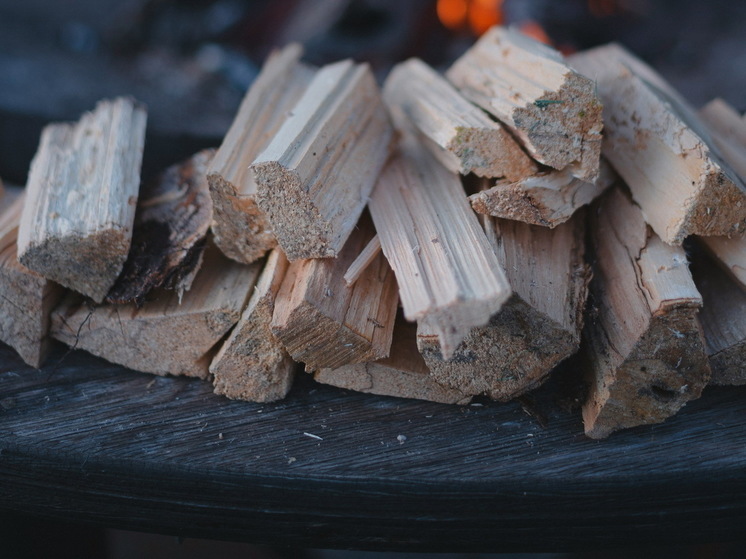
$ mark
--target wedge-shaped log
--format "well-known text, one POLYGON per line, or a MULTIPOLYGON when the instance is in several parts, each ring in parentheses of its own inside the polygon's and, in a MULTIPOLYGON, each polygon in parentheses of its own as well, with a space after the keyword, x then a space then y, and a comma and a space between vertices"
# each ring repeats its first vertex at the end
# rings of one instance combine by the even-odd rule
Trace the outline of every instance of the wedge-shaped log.
POLYGON ((383 255, 379 254, 371 265, 367 267, 352 286, 347 286, 344 277, 346 271, 374 234, 370 219, 365 215, 336 259, 311 259, 292 263, 276 299, 271 331, 283 344, 294 360, 305 363, 307 372, 323 368, 336 368, 347 364, 379 360, 389 355, 398 299, 395 277, 383 255))
POLYGON ((516 30, 494 27, 487 32, 447 71, 446 76, 465 97, 478 105, 508 126, 534 159, 558 170, 569 166, 578 178, 592 182, 597 177, 601 147, 602 109, 592 80, 579 74, 566 63, 560 53, 527 37, 516 30))
POLYGON ((746 238, 740 237, 731 237, 720 236, 716 237, 700 237, 698 241, 710 252, 717 262, 742 288, 746 290, 746 238))
POLYGON ((472 207, 476 212, 493 216, 552 228, 567 221, 579 208, 590 203, 613 183, 616 175, 609 165, 602 159, 599 175, 595 182, 589 182, 576 178, 567 170, 545 172, 513 182, 498 180, 492 187, 485 181, 485 189, 469 197, 472 207))
POLYGON ((416 324, 405 321, 401 316, 397 319, 390 356, 378 361, 348 365, 333 369, 321 369, 314 374, 314 378, 318 382, 360 392, 404 398, 408 398, 453 404, 468 404, 472 398, 457 389, 447 387, 438 383, 430 376, 429 371, 416 346, 416 324))
POLYGON ((592 438, 602 438, 619 429, 661 422, 675 413, 688 401, 699 397, 710 376, 702 333, 696 316, 703 303, 689 272, 686 255, 681 248, 667 245, 646 226, 641 210, 621 190, 615 189, 601 199, 597 212, 593 212, 593 231, 596 264, 591 289, 594 311, 587 322, 585 333, 591 373, 589 396, 582 409, 586 435, 592 438))
POLYGON ((680 245, 688 235, 728 235, 742 232, 746 223, 746 187, 733 170, 724 162, 706 128, 682 98, 651 69, 620 46, 612 44, 573 55, 569 60, 576 68, 597 80, 598 90, 604 104, 604 155, 627 183, 646 220, 666 243, 680 245))
POLYGON ((424 138, 425 143, 448 169, 463 174, 473 173, 482 177, 503 177, 515 181, 535 173, 538 168, 507 131, 498 123, 492 120, 481 110, 462 97, 450 83, 420 59, 411 59, 394 67, 384 85, 383 95, 388 106, 398 106, 424 138))
POLYGON ((268 219, 277 240, 290 261, 311 258, 334 257, 338 255, 359 218, 381 168, 389 154, 393 130, 372 73, 367 65, 356 65, 349 61, 343 61, 320 69, 288 118, 268 146, 250 166, 257 185, 256 202, 268 219))
POLYGON ((440 165, 434 157, 409 134, 405 134, 398 153, 391 158, 384 169, 369 202, 369 209, 379 235, 382 249, 396 275, 405 318, 427 324, 438 337, 442 353, 447 359, 472 328, 485 325, 512 293, 505 274, 469 204, 458 176, 440 165))
POLYGON ((210 371, 213 376, 214 392, 230 398, 258 402, 268 402, 282 399, 291 388, 296 365, 282 345, 271 332, 271 323, 276 297, 288 267, 287 259, 279 249, 274 249, 269 255, 241 318, 210 364, 210 371))
POLYGON ((558 363, 579 349, 590 271, 584 260, 584 238, 583 215, 553 229, 513 221, 485 218, 485 227, 513 290, 513 295, 485 326, 472 329, 449 360, 444 360, 438 347, 437 336, 425 323, 418 330, 417 343, 434 380, 472 395, 485 394, 496 400, 507 401, 539 386, 558 363))
POLYGON ((50 339, 48 335, 50 313, 63 294, 62 288, 20 264, 17 259, 16 243, 24 198, 24 190, 8 186, 0 194, 0 340, 14 348, 25 362, 34 367, 40 367, 44 361, 48 352, 50 339))
POLYGON ((93 306, 75 296, 68 296, 53 313, 51 331, 53 336, 72 347, 82 349, 107 360, 135 370, 162 375, 181 375, 208 379, 208 367, 213 355, 213 349, 237 321, 261 270, 260 264, 242 265, 225 259, 215 247, 209 247, 205 254, 204 263, 191 288, 180 302, 177 292, 161 290, 154 293, 158 295, 139 308, 135 304, 93 306))
POLYGON ((28 192, 18 233, 18 256, 23 265, 60 284, 101 302, 120 273, 129 251, 138 192, 147 113, 130 99, 119 98, 112 101, 99 102, 94 112, 85 114, 76 124, 51 124, 42 133, 39 148, 31 164, 27 188, 28 192))
POLYGON ((250 263, 261 257, 277 244, 268 221, 256 202, 257 186, 248 170, 251 163, 268 144, 289 116, 294 106, 305 91, 313 76, 314 70, 300 62, 302 47, 294 44, 271 54, 242 101, 238 113, 208 169, 208 179, 214 206, 214 221, 213 230, 216 244, 226 256, 243 263, 250 263))

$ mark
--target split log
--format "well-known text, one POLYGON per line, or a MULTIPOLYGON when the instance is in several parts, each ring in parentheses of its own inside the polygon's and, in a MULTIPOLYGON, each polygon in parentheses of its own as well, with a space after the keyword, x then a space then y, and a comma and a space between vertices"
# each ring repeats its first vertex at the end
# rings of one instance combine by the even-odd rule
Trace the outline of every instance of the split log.
POLYGON ((585 332, 591 375, 589 396, 582 409, 586 435, 592 438, 602 438, 619 429, 661 422, 675 413, 688 401, 699 397, 710 376, 701 328, 696 317, 703 301, 693 282, 683 249, 666 244, 646 226, 641 210, 621 190, 615 189, 602 198, 593 219, 592 234, 597 255, 591 290, 595 312, 587 322, 585 332))
POLYGON ((189 289, 201 264, 207 236, 212 219, 212 204, 206 178, 207 167, 214 154, 214 150, 203 150, 185 161, 169 168, 159 177, 141 188, 135 219, 134 230, 129 256, 118 279, 105 298, 106 303, 122 304, 132 302, 140 306, 151 291, 160 287, 176 290, 180 297, 189 289))
POLYGON ((746 290, 746 238, 740 237, 734 237, 730 238, 723 236, 717 237, 699 237, 700 242, 711 254, 715 258, 717 262, 742 288, 746 290))
POLYGON ((40 275, 26 268, 18 262, 16 242, 25 194, 21 188, 5 187, 0 195, 0 340, 14 348, 25 362, 33 367, 40 367, 44 361, 49 350, 50 340, 48 336, 50 312, 62 296, 63 289, 40 275))
POLYGON ((214 247, 208 247, 204 259, 204 263, 191 288, 180 302, 177 292, 162 290, 156 291, 153 298, 139 308, 134 304, 122 305, 91 305, 77 296, 68 296, 52 314, 51 335, 72 347, 82 349, 107 360, 135 370, 161 375, 181 375, 206 379, 209 375, 208 367, 213 356, 213 348, 238 320, 261 269, 260 264, 242 265, 228 260, 214 247))
POLYGON ((604 155, 628 185, 647 222, 666 243, 680 245, 689 234, 708 236, 740 233, 746 227, 746 186, 722 158, 704 125, 684 100, 649 67, 619 46, 611 44, 573 55, 570 60, 574 67, 597 80, 598 90, 604 104, 604 155))
POLYGON ((547 228, 514 221, 485 218, 485 226, 499 260, 505 269, 513 294, 500 311, 493 315, 488 324, 471 330, 449 360, 444 360, 438 346, 436 333, 425 323, 418 328, 417 344, 433 377, 437 382, 460 390, 469 395, 485 394, 495 400, 508 401, 538 387, 557 364, 579 349, 590 271, 584 260, 584 216, 580 215, 552 230, 547 228))
POLYGON ((390 356, 379 361, 347 365, 334 369, 321 369, 314 374, 314 378, 318 382, 360 392, 388 396, 417 399, 450 404, 468 404, 472 398, 457 389, 441 386, 430 376, 429 371, 416 346, 416 324, 404 320, 400 317, 396 323, 390 356))
POLYGON ((369 202, 369 209, 379 235, 383 252, 394 271, 399 287, 405 319, 427 324, 438 336, 442 353, 447 359, 473 327, 483 326, 510 296, 510 287, 503 271, 485 235, 469 205, 458 176, 440 165, 434 157, 409 134, 405 134, 398 153, 391 158, 382 173, 369 202))
POLYGON ((368 243, 352 263, 344 275, 344 279, 347 286, 353 285, 366 269, 374 262, 381 251, 381 247, 380 240, 377 233, 368 243))
POLYGON ((742 148, 746 149, 746 119, 742 118, 739 112, 725 101, 719 98, 716 98, 701 108, 699 112, 699 116, 712 131, 714 131, 728 143, 733 144, 742 148))
POLYGON ((578 73, 565 63, 561 54, 553 49, 531 39, 515 30, 493 27, 482 36, 446 73, 446 77, 460 90, 461 94, 507 125, 531 156, 539 162, 559 170, 570 167, 577 178, 592 182, 597 178, 602 136, 602 108, 592 80, 578 73))
POLYGON ((316 75, 288 118, 268 146, 250 166, 257 185, 256 202, 267 217, 277 240, 290 261, 311 258, 336 257, 359 219, 378 175, 389 154, 393 131, 377 85, 368 66, 344 61, 323 67, 316 75))
POLYGON ((395 278, 383 255, 379 255, 351 287, 347 285, 343 277, 352 262, 375 233, 369 219, 365 215, 336 259, 311 259, 292 263, 276 299, 271 331, 283 344, 294 360, 305 363, 307 372, 323 368, 336 368, 347 364, 377 360, 388 356, 390 348, 398 300, 398 296, 395 278))
POLYGON ((385 82, 383 91, 384 99, 388 105, 398 106, 422 136, 426 144, 443 165, 455 172, 463 174, 473 173, 481 177, 505 177, 514 181, 536 173, 537 167, 507 131, 498 123, 492 120, 482 111, 463 98, 451 84, 425 63, 418 59, 411 59, 394 67, 385 82))
POLYGON ((545 172, 513 182, 499 180, 495 184, 469 197, 472 207, 476 212, 493 216, 552 228, 567 221, 579 208, 593 201, 614 182, 616 175, 607 163, 602 159, 598 178, 593 182, 589 182, 573 177, 569 170, 545 172))
POLYGON ((76 124, 51 124, 43 130, 39 148, 31 164, 27 188, 28 192, 18 233, 18 256, 23 265, 56 282, 101 302, 119 276, 129 251, 140 179, 139 175, 143 151, 146 116, 145 110, 128 98, 98 102, 94 112, 85 114, 76 124))
POLYGON ((296 44, 285 47, 282 51, 272 53, 245 96, 230 128, 208 169, 208 180, 214 207, 214 222, 212 230, 215 236, 215 243, 226 256, 239 262, 250 263, 260 258, 277 244, 268 221, 257 205, 255 197, 257 188, 248 167, 268 144, 289 116, 293 108, 306 89, 314 74, 314 69, 301 63, 302 48, 296 44))
POLYGON ((271 323, 276 297, 288 267, 287 259, 279 249, 274 249, 269 255, 249 301, 239 321, 210 364, 210 371, 213 376, 214 392, 230 398, 258 402, 268 402, 282 399, 291 388, 296 365, 282 345, 271 332, 271 323))

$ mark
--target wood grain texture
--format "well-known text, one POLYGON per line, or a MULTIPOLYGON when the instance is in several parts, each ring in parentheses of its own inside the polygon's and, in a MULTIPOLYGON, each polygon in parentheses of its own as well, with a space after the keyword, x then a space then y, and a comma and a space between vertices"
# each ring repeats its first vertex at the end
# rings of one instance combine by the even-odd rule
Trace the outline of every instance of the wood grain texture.
POLYGON ((645 223, 640 209, 620 189, 615 189, 601 199, 593 220, 592 236, 594 240, 596 262, 592 287, 594 311, 587 322, 586 341, 590 365, 590 395, 583 408, 586 435, 595 438, 602 438, 619 429, 663 421, 680 410, 690 400, 698 398, 711 375, 704 350, 703 334, 696 316, 703 301, 693 282, 683 249, 665 244, 645 223))
POLYGON ((267 218, 278 242, 290 261, 312 258, 336 257, 359 219, 378 175, 389 154, 393 136, 393 129, 380 97, 380 91, 367 64, 357 65, 348 60, 326 66, 317 73, 287 119, 266 148, 250 166, 257 186, 256 202, 267 218))
POLYGON ((576 177, 593 182, 597 176, 601 148, 602 108, 592 80, 578 73, 567 64, 559 52, 528 37, 517 31, 496 26, 489 30, 446 71, 446 76, 466 98, 472 101, 504 123, 522 143, 527 152, 537 161, 559 170, 570 166, 576 177))
POLYGON ((226 256, 239 262, 250 263, 260 258, 277 244, 266 217, 257 205, 255 198, 257 187, 248 168, 257 156, 269 143, 289 116, 296 103, 305 91, 313 76, 315 69, 300 62, 302 47, 296 44, 292 44, 279 51, 272 52, 243 99, 235 118, 208 170, 208 179, 214 206, 215 218, 213 229, 216 244, 226 256))
POLYGON ((488 117, 485 113, 462 97, 448 81, 420 59, 411 59, 395 66, 388 75, 382 91, 386 104, 398 106, 420 133, 427 139, 426 144, 443 165, 455 172, 463 174, 473 173, 482 177, 503 177, 515 181, 533 174, 538 170, 536 165, 502 126, 488 117))
POLYGON ((365 246, 349 267, 344 276, 344 280, 348 287, 353 285, 366 269, 374 262, 381 251, 380 239, 376 234, 365 246))
POLYGON ((746 186, 723 159, 709 133, 688 104, 650 68, 620 46, 612 44, 573 55, 569 60, 573 66, 597 81, 599 94, 603 100, 605 129, 603 153, 629 186, 635 201, 641 208, 646 220, 666 243, 680 245, 689 234, 696 234, 705 236, 737 234, 744 230, 746 225, 746 186))
POLYGON ((43 131, 38 150, 32 162, 27 187, 28 192, 18 233, 18 255, 21 263, 51 280, 100 302, 115 282, 128 256, 139 186, 146 120, 145 110, 129 99, 119 98, 114 100, 99 102, 93 112, 84 114, 77 123, 48 125, 43 131))
POLYGON ((718 264, 730 275, 732 279, 739 283, 746 290, 746 240, 742 237, 733 237, 717 236, 715 237, 698 237, 699 243, 707 249, 715 259, 718 264))

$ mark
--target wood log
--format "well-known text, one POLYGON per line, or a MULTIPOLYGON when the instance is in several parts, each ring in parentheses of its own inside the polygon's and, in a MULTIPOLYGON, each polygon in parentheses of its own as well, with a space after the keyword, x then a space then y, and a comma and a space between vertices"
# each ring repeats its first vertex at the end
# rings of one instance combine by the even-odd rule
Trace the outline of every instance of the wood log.
POLYGON ((537 167, 502 125, 492 120, 482 111, 464 99, 452 85, 428 65, 418 59, 411 59, 394 67, 385 82, 383 92, 385 102, 389 105, 398 106, 424 138, 427 145, 444 166, 455 172, 463 174, 473 173, 482 177, 503 177, 515 181, 536 173, 537 167))
POLYGON ((742 118, 740 113, 734 108, 721 98, 715 98, 700 109, 699 115, 712 132, 714 131, 727 142, 746 149, 746 119, 742 118))
POLYGON ((39 148, 31 164, 27 188, 28 192, 18 233, 18 256, 22 264, 47 278, 101 302, 116 280, 128 256, 139 186, 146 118, 145 110, 129 99, 119 98, 112 101, 99 101, 94 112, 87 113, 75 124, 51 124, 43 130, 39 148))
POLYGON ((50 342, 48 335, 50 311, 58 302, 63 292, 62 288, 20 264, 17 259, 17 239, 25 193, 21 188, 7 186, 0 193, 0 340, 14 348, 26 363, 37 368, 42 365, 48 353, 50 342))
POLYGON ((701 328, 696 317, 703 301, 692 280, 684 249, 666 244, 646 225, 640 209, 620 189, 614 189, 602 198, 593 216, 592 235, 595 247, 595 267, 591 290, 594 311, 586 322, 585 343, 590 365, 589 396, 582 409, 586 435, 592 438, 602 438, 619 429, 661 422, 675 413, 690 400, 699 397, 710 376, 701 328))
POLYGON ((260 264, 242 265, 226 259, 213 245, 206 250, 203 265, 196 277, 192 286, 180 303, 178 293, 159 289, 140 309, 135 304, 121 305, 91 305, 79 297, 67 296, 52 315, 51 335, 72 347, 83 349, 107 360, 135 370, 161 375, 181 375, 206 379, 209 375, 208 367, 213 356, 215 346, 238 320, 261 269, 260 264))
POLYGON ((140 306, 151 291, 160 287, 176 290, 180 297, 189 289, 201 264, 213 213, 210 195, 206 177, 207 167, 216 150, 209 149, 201 151, 184 161, 169 168, 155 180, 148 183, 141 188, 135 219, 133 235, 129 256, 118 279, 105 298, 106 303, 122 304, 132 302, 140 306))
POLYGON ((430 376, 429 371, 416 346, 416 324, 406 321, 400 316, 396 323, 390 356, 377 361, 347 365, 334 369, 321 369, 314 374, 314 378, 318 382, 360 392, 396 397, 417 399, 450 404, 468 404, 472 397, 456 389, 447 387, 438 383, 430 376))
POLYGON ((347 286, 353 285, 366 269, 374 262, 381 251, 381 247, 380 240, 377 233, 368 243, 352 263, 344 275, 344 279, 347 286))
POLYGON ((460 390, 469 395, 485 394, 494 400, 507 401, 538 387, 558 363, 579 349, 590 271, 584 260, 584 216, 581 215, 553 229, 513 221, 485 218, 485 226, 499 260, 504 267, 513 292, 512 296, 485 326, 473 328, 459 345, 450 360, 444 360, 438 346, 436 333, 426 324, 419 325, 417 344, 433 377, 437 382, 460 390))
POLYGON ((742 289, 746 289, 746 240, 742 237, 734 237, 730 238, 723 236, 716 237, 699 237, 698 239, 701 245, 705 247, 711 254, 719 265, 740 285, 742 289))
POLYGON ((250 263, 260 258, 277 244, 265 215, 258 207, 255 199, 257 187, 249 170, 250 164, 269 143, 286 120, 313 77, 314 69, 301 63, 302 47, 293 44, 271 54, 246 94, 231 126, 208 169, 208 180, 214 207, 214 219, 213 230, 216 244, 226 256, 239 262, 250 263))
POLYGON ((446 77, 460 90, 461 94, 503 122, 522 143, 527 152, 536 160, 557 170, 571 167, 574 176, 593 183, 597 176, 601 146, 602 108, 592 80, 579 74, 566 63, 559 52, 529 38, 515 30, 493 27, 482 36, 446 73, 446 77))
POLYGON ((438 337, 442 354, 447 359, 473 327, 483 326, 510 296, 510 287, 503 271, 485 235, 469 205, 458 176, 445 168, 411 135, 405 132, 399 152, 392 157, 383 171, 369 202, 369 209, 379 235, 383 252, 395 273, 406 320, 428 323, 438 337))
POLYGON ((598 178, 593 183, 576 178, 567 170, 545 172, 513 182, 498 180, 492 187, 488 181, 484 181, 485 189, 468 197, 473 209, 479 213, 551 228, 565 222, 581 207, 593 201, 614 182, 616 175, 609 165, 602 159, 598 178))
POLYGON ((705 127, 685 101, 649 67, 619 46, 611 44, 573 55, 569 60, 579 70, 597 80, 598 90, 604 104, 604 154, 628 185, 646 220, 666 243, 679 245, 690 234, 709 236, 740 233, 746 224, 746 187, 722 158, 705 127))
POLYGON ((256 202, 265 213, 279 244, 290 261, 312 258, 336 257, 358 221, 379 173, 388 156, 393 138, 393 130, 372 73, 367 65, 356 65, 347 60, 323 67, 316 75, 288 118, 268 146, 250 166, 257 185, 256 202))
POLYGON ((351 287, 347 285, 343 277, 352 262, 373 236, 374 232, 370 219, 364 216, 336 259, 311 259, 292 263, 287 273, 276 299, 271 331, 283 344, 295 361, 304 362, 307 372, 323 368, 336 368, 347 364, 379 360, 389 355, 398 299, 395 278, 383 255, 379 255, 351 287))
POLYGON ((276 297, 288 267, 287 259, 279 249, 274 249, 269 255, 241 318, 210 364, 210 372, 213 376, 214 392, 230 398, 258 402, 268 402, 282 399, 291 388, 296 365, 280 342, 270 330, 276 297))

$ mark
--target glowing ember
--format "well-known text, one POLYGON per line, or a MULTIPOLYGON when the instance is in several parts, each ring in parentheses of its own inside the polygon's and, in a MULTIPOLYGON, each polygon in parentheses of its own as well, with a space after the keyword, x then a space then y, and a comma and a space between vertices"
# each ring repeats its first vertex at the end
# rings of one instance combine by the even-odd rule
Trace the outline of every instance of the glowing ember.
POLYGON ((441 23, 446 27, 453 30, 469 29, 474 35, 480 35, 494 25, 502 24, 504 19, 502 9, 503 0, 438 0, 436 7, 438 17, 441 23))

